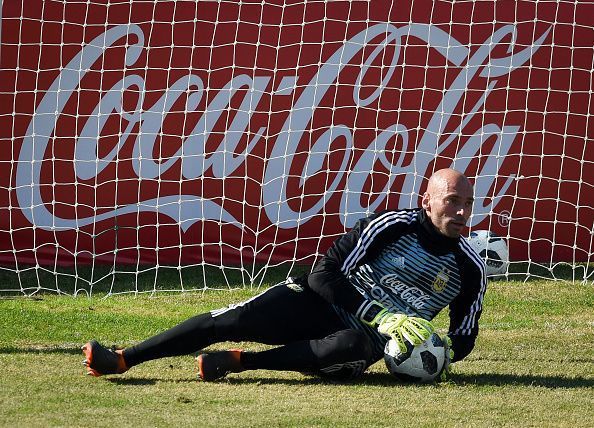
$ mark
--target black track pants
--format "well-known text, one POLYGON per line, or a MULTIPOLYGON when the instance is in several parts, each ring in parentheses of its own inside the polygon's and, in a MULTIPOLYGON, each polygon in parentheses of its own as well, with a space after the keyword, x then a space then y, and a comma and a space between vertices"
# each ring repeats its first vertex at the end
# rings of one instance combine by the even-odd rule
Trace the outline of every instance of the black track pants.
POLYGON ((372 347, 369 339, 360 331, 348 329, 338 317, 331 306, 315 293, 291 283, 284 283, 273 287, 247 301, 191 318, 172 328, 124 351, 124 356, 129 367, 151 359, 189 354, 215 343, 229 341, 250 341, 273 345, 286 345, 261 352, 243 352, 242 361, 246 369, 288 370, 317 373, 339 379, 346 379, 358 376, 372 363, 372 347))

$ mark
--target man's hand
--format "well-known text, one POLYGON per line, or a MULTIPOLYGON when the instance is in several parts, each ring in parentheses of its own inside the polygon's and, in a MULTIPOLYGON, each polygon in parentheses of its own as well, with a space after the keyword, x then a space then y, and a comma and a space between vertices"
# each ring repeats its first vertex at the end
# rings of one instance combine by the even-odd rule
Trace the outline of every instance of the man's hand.
POLYGON ((387 336, 394 340, 402 353, 407 351, 406 341, 410 342, 413 346, 419 345, 429 338, 435 330, 433 326, 429 321, 416 317, 412 317, 402 314, 397 314, 384 310, 375 317, 374 322, 377 326, 378 332, 387 336))
POLYGON ((444 344, 445 352, 445 358, 444 365, 440 374, 439 377, 441 381, 446 381, 450 379, 451 371, 451 362, 454 357, 454 352, 451 348, 452 344, 452 339, 446 335, 441 338, 444 344))

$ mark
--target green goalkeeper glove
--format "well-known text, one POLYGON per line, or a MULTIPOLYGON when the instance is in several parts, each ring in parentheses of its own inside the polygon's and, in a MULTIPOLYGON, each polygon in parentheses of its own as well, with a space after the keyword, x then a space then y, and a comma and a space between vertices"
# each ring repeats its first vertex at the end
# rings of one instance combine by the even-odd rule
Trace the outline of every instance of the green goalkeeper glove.
POLYGON ((454 352, 451 348, 452 344, 452 339, 446 335, 441 338, 444 344, 445 352, 445 358, 444 365, 440 374, 439 377, 441 381, 446 381, 450 379, 451 371, 451 362, 454 357, 454 352))
POLYGON ((432 324, 426 320, 421 318, 408 316, 403 314, 392 313, 385 309, 377 314, 370 324, 377 327, 378 332, 387 336, 396 342, 401 353, 405 353, 407 350, 406 341, 410 342, 413 346, 419 345, 428 339, 435 330, 432 324))

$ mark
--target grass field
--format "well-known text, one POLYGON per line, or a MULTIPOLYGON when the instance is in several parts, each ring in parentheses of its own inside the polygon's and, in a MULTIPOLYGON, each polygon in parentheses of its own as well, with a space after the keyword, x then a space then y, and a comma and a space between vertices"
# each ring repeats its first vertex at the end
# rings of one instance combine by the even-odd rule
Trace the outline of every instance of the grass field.
MULTIPOLYGON (((594 427, 594 290, 591 284, 567 283, 547 281, 491 282, 486 298, 480 334, 474 353, 454 366, 454 378, 447 383, 426 385, 396 384, 386 372, 382 362, 375 364, 360 380, 353 383, 331 383, 296 373, 258 371, 236 374, 214 383, 197 382, 192 356, 153 361, 132 369, 124 375, 93 378, 84 375, 80 346, 90 338, 121 346, 133 344, 194 314, 248 298, 258 292, 244 289, 228 291, 209 291, 204 293, 101 296, 75 298, 50 294, 29 298, 0 296, 0 425, 5 426, 185 426, 211 427, 290 426, 406 427, 433 426, 548 426, 594 427)), ((435 323, 441 330, 447 326, 447 315, 442 313, 435 323)), ((262 345, 242 343, 248 349, 263 349, 262 345)))

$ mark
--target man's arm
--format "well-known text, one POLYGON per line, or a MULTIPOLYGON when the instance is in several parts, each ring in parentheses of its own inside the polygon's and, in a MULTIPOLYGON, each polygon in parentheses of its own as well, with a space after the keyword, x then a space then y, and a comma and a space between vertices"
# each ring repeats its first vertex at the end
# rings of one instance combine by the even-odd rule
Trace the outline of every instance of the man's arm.
POLYGON ((451 339, 451 349, 453 352, 453 359, 450 361, 453 363, 461 360, 465 358, 471 352, 474 347, 476 335, 456 335, 450 333, 448 337, 451 339))
POLYGON ((326 254, 316 265, 308 278, 309 287, 330 303, 340 306, 365 321, 372 321, 383 308, 377 304, 364 298, 347 279, 351 270, 366 260, 374 256, 386 243, 388 239, 394 239, 398 234, 398 230, 408 223, 408 219, 413 215, 410 211, 386 211, 360 220, 356 224, 352 230, 338 238, 329 249, 326 254))
POLYGON ((468 250, 466 242, 461 242, 461 247, 464 254, 462 263, 461 278, 463 286, 462 290, 458 296, 449 304, 450 314, 450 323, 448 335, 452 342, 451 348, 454 354, 453 362, 461 360, 469 354, 474 347, 479 328, 478 322, 482 313, 483 299, 487 284, 486 279, 484 262, 472 250, 468 250))
POLYGON ((340 306, 349 312, 355 314, 358 310, 366 301, 366 300, 350 283, 347 277, 348 272, 342 271, 346 261, 356 248, 366 226, 370 223, 373 218, 369 217, 358 221, 352 230, 338 238, 332 245, 324 256, 314 267, 308 278, 308 284, 311 289, 330 303, 340 306))

